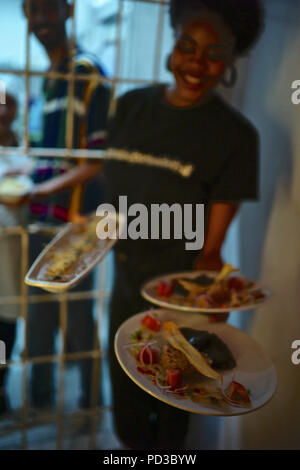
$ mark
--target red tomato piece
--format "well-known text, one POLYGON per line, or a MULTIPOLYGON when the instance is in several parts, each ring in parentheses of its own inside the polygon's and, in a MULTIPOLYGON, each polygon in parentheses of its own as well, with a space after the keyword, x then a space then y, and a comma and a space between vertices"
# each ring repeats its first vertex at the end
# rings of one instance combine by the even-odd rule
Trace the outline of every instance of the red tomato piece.
POLYGON ((193 391, 196 393, 201 395, 202 396, 206 396, 207 394, 207 392, 205 388, 195 388, 193 391))
POLYGON ((182 375, 181 370, 177 369, 170 369, 166 371, 167 373, 167 382, 169 386, 173 389, 175 389, 179 387, 181 385, 182 381, 182 375))
POLYGON ((173 283, 160 282, 157 287, 156 289, 159 296, 165 297, 169 297, 173 294, 174 288, 173 283))
POLYGON ((238 277, 230 277, 228 281, 228 286, 230 290, 240 291, 244 290, 246 286, 244 280, 238 277))
POLYGON ((257 291, 254 291, 251 293, 253 296, 255 300, 260 300, 265 298, 265 294, 260 290, 255 290, 257 291))
POLYGON ((137 357, 137 361, 143 363, 147 365, 151 364, 155 364, 158 363, 159 355, 159 354, 158 350, 154 349, 151 349, 148 347, 144 348, 143 347, 139 353, 138 353, 137 357))
POLYGON ((162 322, 157 318, 155 318, 148 314, 148 315, 145 316, 142 321, 142 325, 146 328, 156 332, 160 330, 162 322))
POLYGON ((230 385, 229 392, 229 398, 234 401, 241 401, 246 403, 250 403, 250 398, 248 393, 244 387, 244 386, 237 382, 233 381, 230 385))

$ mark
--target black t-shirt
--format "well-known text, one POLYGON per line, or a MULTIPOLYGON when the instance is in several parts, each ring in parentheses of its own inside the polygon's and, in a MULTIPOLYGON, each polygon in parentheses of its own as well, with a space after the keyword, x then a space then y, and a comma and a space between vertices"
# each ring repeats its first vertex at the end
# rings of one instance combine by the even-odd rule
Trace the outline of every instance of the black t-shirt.
MULTIPOLYGON (((150 209, 150 205, 156 203, 203 204, 207 205, 212 202, 252 200, 258 197, 258 135, 255 129, 245 118, 216 95, 205 103, 187 108, 172 107, 164 99, 164 86, 156 86, 128 92, 119 99, 115 116, 110 127, 107 152, 110 157, 104 164, 104 173, 107 184, 106 200, 117 208, 120 194, 128 197, 128 205, 141 202, 150 209)), ((193 261, 199 253, 185 250, 186 240, 121 240, 116 246, 116 251, 124 255, 122 267, 134 282, 138 283, 154 275, 181 269, 191 269, 193 261)))

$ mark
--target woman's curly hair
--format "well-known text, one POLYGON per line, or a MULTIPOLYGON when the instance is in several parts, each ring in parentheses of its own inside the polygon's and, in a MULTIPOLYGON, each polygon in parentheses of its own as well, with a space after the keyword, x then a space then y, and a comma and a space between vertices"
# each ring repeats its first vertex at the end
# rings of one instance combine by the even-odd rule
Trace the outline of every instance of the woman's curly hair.
POLYGON ((236 39, 236 46, 235 51, 237 55, 243 55, 256 43, 264 27, 264 11, 261 0, 170 0, 170 12, 171 26, 175 29, 180 26, 200 12, 203 8, 216 13, 221 16, 225 24, 229 27, 236 39))

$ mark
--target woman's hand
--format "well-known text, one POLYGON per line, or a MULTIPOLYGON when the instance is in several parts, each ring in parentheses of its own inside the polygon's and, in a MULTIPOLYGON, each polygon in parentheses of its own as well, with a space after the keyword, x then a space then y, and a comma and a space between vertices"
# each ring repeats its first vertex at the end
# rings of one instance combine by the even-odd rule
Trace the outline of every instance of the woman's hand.
MULTIPOLYGON (((198 259, 196 259, 194 266, 196 270, 215 271, 219 271, 223 268, 224 263, 221 256, 219 252, 215 252, 208 255, 204 254, 198 259)), ((219 314, 209 314, 209 319, 210 323, 224 322, 228 321, 229 313, 219 314)))
MULTIPOLYGON (((234 217, 238 210, 239 205, 234 203, 213 203, 210 207, 208 219, 208 226, 206 232, 206 238, 200 258, 195 261, 195 269, 200 270, 220 271, 224 264, 220 254, 227 231, 234 217)), ((227 321, 229 314, 225 313, 223 314, 218 314, 210 315, 210 322, 218 322, 227 321)))
POLYGON ((203 254, 199 257, 201 258, 197 258, 195 262, 194 267, 196 270, 219 271, 221 270, 224 264, 224 263, 219 252, 215 252, 217 253, 207 254, 209 255, 203 254))

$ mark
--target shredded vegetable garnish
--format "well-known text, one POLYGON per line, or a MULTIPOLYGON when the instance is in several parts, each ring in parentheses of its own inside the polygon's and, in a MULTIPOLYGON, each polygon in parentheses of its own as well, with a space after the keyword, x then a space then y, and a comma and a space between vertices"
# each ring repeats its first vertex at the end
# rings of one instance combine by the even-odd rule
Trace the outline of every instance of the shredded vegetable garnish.
POLYGON ((148 345, 149 346, 153 344, 155 344, 158 342, 154 341, 150 343, 149 341, 144 341, 146 342, 137 342, 131 343, 124 345, 124 348, 128 348, 142 346, 148 345))
MULTIPOLYGON (((251 406, 250 395, 250 391, 245 389, 242 385, 235 381, 234 374, 230 384, 226 390, 220 387, 212 391, 203 386, 200 381, 201 377, 191 376, 186 383, 188 375, 183 374, 180 380, 176 382, 176 385, 171 386, 170 372, 176 372, 176 368, 172 370, 164 365, 164 362, 160 362, 164 346, 164 336, 159 332, 149 335, 147 328, 141 327, 130 335, 131 341, 123 347, 129 351, 136 361, 136 368, 138 372, 148 378, 157 388, 161 393, 171 396, 177 399, 187 399, 192 401, 196 404, 202 402, 217 406, 223 405, 242 408, 251 406), (194 380, 193 384, 190 380, 194 380), (247 396, 249 401, 246 400, 247 396)), ((195 369, 194 373, 198 374, 195 369)), ((191 372, 186 373, 191 375, 191 372)), ((206 360, 208 363, 208 356, 206 360)))
POLYGON ((131 339, 134 341, 138 342, 142 341, 143 337, 143 330, 141 329, 136 330, 131 336, 131 339))

